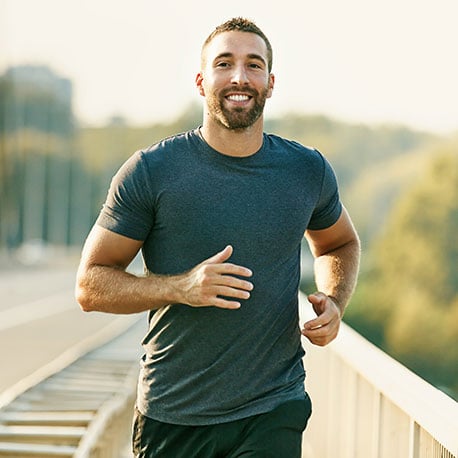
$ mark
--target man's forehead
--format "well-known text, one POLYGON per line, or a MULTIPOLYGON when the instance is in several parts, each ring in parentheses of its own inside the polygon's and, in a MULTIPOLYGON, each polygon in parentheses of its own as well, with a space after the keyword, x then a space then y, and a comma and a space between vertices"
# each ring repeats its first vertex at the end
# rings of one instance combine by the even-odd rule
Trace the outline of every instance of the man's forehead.
POLYGON ((207 44, 204 53, 209 61, 221 54, 237 54, 241 53, 246 54, 257 54, 263 57, 263 59, 267 61, 267 47, 263 39, 258 35, 252 32, 232 31, 227 31, 219 34, 214 37, 211 42, 207 44))

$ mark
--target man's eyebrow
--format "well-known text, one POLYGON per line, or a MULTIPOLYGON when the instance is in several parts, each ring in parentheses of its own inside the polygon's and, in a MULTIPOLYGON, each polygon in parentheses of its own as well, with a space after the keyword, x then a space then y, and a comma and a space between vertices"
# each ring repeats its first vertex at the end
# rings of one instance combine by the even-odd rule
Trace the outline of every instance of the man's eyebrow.
MULTIPOLYGON (((251 53, 246 56, 250 59, 260 60, 263 64, 267 65, 267 63, 264 57, 258 54, 254 53, 251 53)), ((231 58, 234 56, 233 53, 229 52, 219 53, 215 58, 214 61, 217 61, 218 59, 227 58, 231 58)))
POLYGON ((248 55, 248 57, 251 59, 259 60, 265 64, 267 64, 267 63, 263 56, 262 56, 258 54, 253 53, 248 55))
POLYGON ((221 53, 217 55, 214 59, 214 61, 215 61, 222 58, 228 58, 233 57, 233 54, 229 52, 224 52, 226 53, 221 53))

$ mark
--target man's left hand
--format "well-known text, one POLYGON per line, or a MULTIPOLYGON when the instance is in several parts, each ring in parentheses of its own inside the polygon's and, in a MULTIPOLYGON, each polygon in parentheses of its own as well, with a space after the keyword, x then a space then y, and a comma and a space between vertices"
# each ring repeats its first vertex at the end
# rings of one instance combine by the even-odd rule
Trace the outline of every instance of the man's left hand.
POLYGON ((301 333, 314 345, 322 346, 326 345, 336 338, 339 330, 341 319, 341 311, 333 299, 320 292, 319 292, 308 295, 308 299, 318 317, 304 323, 301 333))

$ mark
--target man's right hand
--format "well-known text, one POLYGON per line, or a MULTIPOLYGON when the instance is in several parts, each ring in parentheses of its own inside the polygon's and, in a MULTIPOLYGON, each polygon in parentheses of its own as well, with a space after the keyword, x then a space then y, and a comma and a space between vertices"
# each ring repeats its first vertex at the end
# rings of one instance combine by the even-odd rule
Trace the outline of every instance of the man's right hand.
POLYGON ((78 271, 75 293, 78 302, 84 311, 95 311, 120 314, 137 313, 149 310, 155 310, 167 305, 177 303, 187 304, 194 307, 213 306, 229 309, 239 309, 241 300, 249 299, 253 284, 239 277, 249 277, 253 274, 248 268, 225 262, 231 257, 233 250, 232 246, 228 246, 222 251, 204 261, 185 273, 174 275, 157 275, 153 273, 147 276, 139 276, 126 272, 126 268, 141 248, 143 242, 131 239, 95 225, 85 243, 78 271))
POLYGON ((230 258, 233 252, 232 246, 228 245, 224 250, 205 260, 189 271, 181 275, 179 275, 175 284, 178 290, 178 295, 182 296, 180 302, 195 307, 214 306, 229 309, 236 309, 240 308, 241 304, 237 299, 245 300, 250 297, 250 292, 253 288, 253 283, 236 277, 251 277, 252 273, 250 269, 238 265, 225 262, 230 258), (233 298, 237 300, 231 300, 227 298, 233 298))

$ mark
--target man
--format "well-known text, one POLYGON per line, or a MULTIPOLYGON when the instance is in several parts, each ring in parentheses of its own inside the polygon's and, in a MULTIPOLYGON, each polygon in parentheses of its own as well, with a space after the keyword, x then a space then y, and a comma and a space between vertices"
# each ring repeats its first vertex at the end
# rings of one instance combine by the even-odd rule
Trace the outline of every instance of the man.
POLYGON ((202 46, 201 69, 196 78, 196 87, 205 100, 202 127, 167 139, 133 155, 114 177, 105 206, 86 241, 78 274, 76 296, 83 309, 125 314, 149 310, 149 330, 142 343, 146 354, 142 357, 134 427, 133 449, 137 457, 253 457, 298 458, 301 454, 301 436, 311 413, 311 402, 304 390, 303 353, 298 315, 298 288, 300 276, 300 246, 304 232, 315 259, 315 276, 319 291, 308 297, 318 317, 302 325, 302 334, 316 345, 325 345, 337 336, 341 318, 355 285, 359 260, 359 241, 349 217, 340 202, 335 177, 328 163, 318 151, 263 132, 263 109, 274 88, 271 43, 253 22, 235 17, 215 29, 202 46), (124 271, 141 248, 148 275, 140 278, 124 271))

